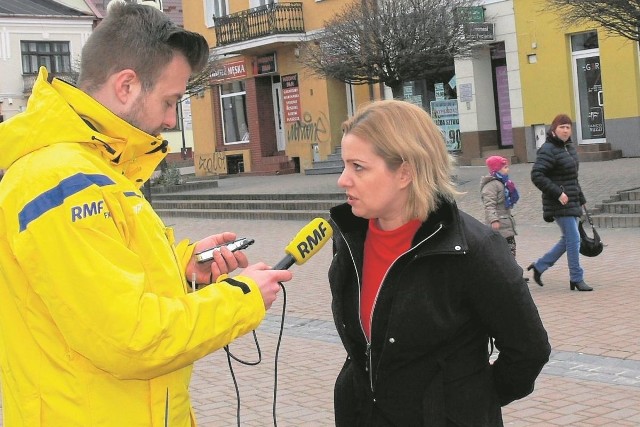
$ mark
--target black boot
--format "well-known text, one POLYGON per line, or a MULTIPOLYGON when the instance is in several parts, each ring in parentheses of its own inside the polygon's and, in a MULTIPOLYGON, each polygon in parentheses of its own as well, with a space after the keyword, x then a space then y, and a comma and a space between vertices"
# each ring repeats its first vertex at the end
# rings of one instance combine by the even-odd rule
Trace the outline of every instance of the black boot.
POLYGON ((578 291, 591 291, 594 289, 593 288, 587 285, 584 281, 576 282, 570 281, 570 290, 572 290, 572 291, 577 288, 578 291))
POLYGON ((541 275, 542 273, 538 271, 535 267, 533 263, 527 267, 527 269, 528 271, 533 270, 533 278, 536 283, 540 286, 544 286, 543 282, 541 280, 541 275))

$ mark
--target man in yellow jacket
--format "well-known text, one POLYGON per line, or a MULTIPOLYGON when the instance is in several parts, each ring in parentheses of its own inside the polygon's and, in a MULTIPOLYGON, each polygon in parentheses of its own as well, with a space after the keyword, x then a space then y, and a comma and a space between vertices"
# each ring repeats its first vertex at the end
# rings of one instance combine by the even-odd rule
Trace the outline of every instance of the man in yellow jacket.
POLYGON ((209 47, 202 36, 176 27, 161 12, 149 6, 129 4, 115 6, 84 44, 78 88, 57 79, 49 79, 46 69, 41 69, 26 110, 0 125, 0 169, 7 170, 0 184, 0 361, 5 427, 71 426, 156 426, 187 427, 196 426, 188 391, 193 362, 257 327, 279 291, 278 282, 292 279, 289 271, 274 271, 262 263, 249 266, 243 253, 216 252, 213 263, 199 264, 194 261, 193 252, 235 238, 233 232, 214 235, 195 243, 184 242, 174 245, 173 237, 139 190, 166 154, 168 144, 159 136, 162 129, 175 127, 175 107, 185 91, 188 77, 205 66, 209 47), (190 294, 187 284, 195 274, 198 283, 218 282, 190 294), (239 267, 246 267, 240 275, 230 278, 225 274, 239 267))

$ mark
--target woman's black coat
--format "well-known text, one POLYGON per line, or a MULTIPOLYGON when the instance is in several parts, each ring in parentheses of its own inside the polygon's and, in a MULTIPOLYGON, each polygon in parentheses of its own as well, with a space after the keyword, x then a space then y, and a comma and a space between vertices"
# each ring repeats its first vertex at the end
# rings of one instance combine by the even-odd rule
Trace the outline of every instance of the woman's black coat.
POLYGON ((531 171, 531 179, 534 184, 542 193, 543 217, 546 222, 552 222, 556 216, 569 216, 580 217, 582 213, 582 207, 586 202, 578 180, 579 161, 577 152, 570 140, 566 143, 548 132, 545 143, 538 149, 536 160, 531 171), (566 205, 560 204, 559 197, 563 192, 570 198, 566 205))
POLYGON ((334 321, 348 356, 335 384, 335 414, 337 427, 414 426, 502 426, 501 406, 532 393, 535 380, 551 353, 548 338, 519 267, 511 254, 503 237, 467 214, 460 212, 454 204, 444 203, 418 230, 410 249, 389 268, 377 297, 372 319, 370 347, 367 343, 359 318, 359 305, 364 243, 368 222, 353 215, 348 204, 341 205, 330 210, 334 228, 334 256, 329 273, 334 321), (494 338, 499 355, 493 366, 489 362, 489 336, 494 338))

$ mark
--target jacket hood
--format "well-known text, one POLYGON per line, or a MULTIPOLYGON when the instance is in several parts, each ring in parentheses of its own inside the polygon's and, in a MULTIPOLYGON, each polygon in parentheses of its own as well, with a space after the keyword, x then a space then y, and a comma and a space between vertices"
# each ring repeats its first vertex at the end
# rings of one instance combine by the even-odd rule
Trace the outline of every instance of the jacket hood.
POLYGON ((496 180, 497 178, 491 175, 487 175, 489 176, 482 176, 480 182, 480 188, 482 189, 485 185, 491 181, 496 180))
POLYGON ((148 179, 168 151, 168 143, 159 136, 152 136, 121 119, 89 95, 70 84, 55 78, 49 83, 47 69, 41 68, 25 111, 0 124, 0 169, 9 169, 13 163, 30 153, 51 145, 62 143, 76 143, 85 144, 92 149, 115 169, 140 186, 148 179))

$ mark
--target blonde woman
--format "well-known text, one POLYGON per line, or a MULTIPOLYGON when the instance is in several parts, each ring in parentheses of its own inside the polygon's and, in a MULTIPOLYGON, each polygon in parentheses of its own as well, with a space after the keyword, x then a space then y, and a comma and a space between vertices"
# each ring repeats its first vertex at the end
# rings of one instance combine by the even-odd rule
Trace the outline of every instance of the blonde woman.
POLYGON ((417 106, 402 101, 391 100, 370 103, 343 124, 342 157, 346 166, 337 182, 346 192, 347 202, 330 210, 334 228, 334 256, 329 273, 334 321, 348 355, 335 383, 335 414, 337 427, 487 425, 502 426, 501 407, 532 392, 535 380, 549 356, 550 350, 547 335, 522 275, 503 237, 457 208, 454 199, 457 193, 451 179, 452 163, 441 134, 428 114, 417 106), (490 336, 500 352, 494 364, 489 363, 490 336))

